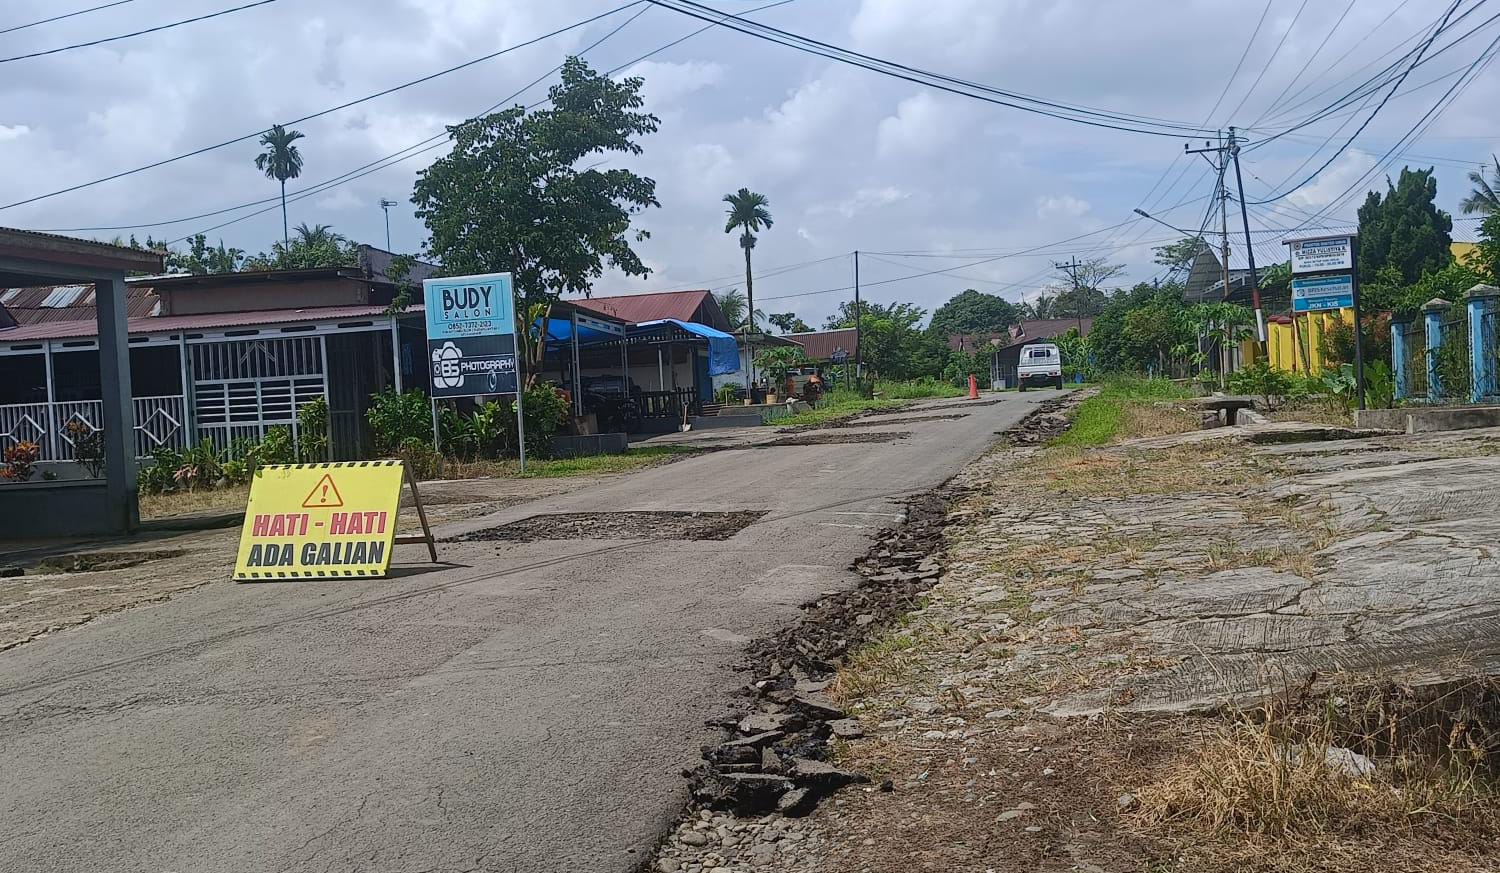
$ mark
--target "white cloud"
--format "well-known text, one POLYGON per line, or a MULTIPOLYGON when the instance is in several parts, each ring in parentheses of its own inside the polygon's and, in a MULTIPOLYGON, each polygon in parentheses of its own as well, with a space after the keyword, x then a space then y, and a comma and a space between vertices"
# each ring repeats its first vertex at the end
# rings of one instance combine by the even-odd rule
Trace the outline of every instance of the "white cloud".
POLYGON ((30 133, 30 127, 23 124, 19 124, 14 126, 0 125, 0 142, 18 139, 30 133))
MULTIPOLYGON (((1342 155, 1312 182, 1296 190, 1286 198, 1293 206, 1319 208, 1324 207, 1343 196, 1355 181, 1369 172, 1376 162, 1374 157, 1362 151, 1352 149, 1342 155)), ((1381 185, 1381 179, 1374 178, 1368 184, 1381 185)), ((1356 205, 1364 199, 1355 197, 1356 205)))
POLYGON ((1072 218, 1080 217, 1088 213, 1091 209, 1090 203, 1067 194, 1059 196, 1042 196, 1037 198, 1036 214, 1038 218, 1045 219, 1061 217, 1072 218))
POLYGON ((697 91, 719 84, 726 70, 722 64, 702 61, 676 62, 645 61, 634 65, 626 71, 625 75, 642 77, 645 81, 644 94, 649 108, 658 109, 673 105, 682 98, 697 91))
POLYGON ((313 201, 316 208, 332 211, 345 211, 366 206, 368 202, 347 188, 339 188, 329 196, 320 198, 313 201))

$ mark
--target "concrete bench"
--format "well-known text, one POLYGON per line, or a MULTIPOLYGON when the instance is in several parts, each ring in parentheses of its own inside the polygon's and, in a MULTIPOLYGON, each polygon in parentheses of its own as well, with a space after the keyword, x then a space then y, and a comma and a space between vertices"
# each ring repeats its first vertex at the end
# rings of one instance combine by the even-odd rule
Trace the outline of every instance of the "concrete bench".
POLYGON ((1212 412, 1221 417, 1224 424, 1232 426, 1238 423, 1238 411, 1248 409, 1253 410, 1256 402, 1254 397, 1235 395, 1214 395, 1202 398, 1196 402, 1203 410, 1212 412))

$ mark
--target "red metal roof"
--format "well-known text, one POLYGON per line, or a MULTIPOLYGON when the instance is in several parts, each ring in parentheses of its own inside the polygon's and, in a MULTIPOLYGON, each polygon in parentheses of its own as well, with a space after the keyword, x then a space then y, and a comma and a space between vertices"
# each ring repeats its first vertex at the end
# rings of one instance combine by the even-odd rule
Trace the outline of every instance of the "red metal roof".
POLYGON ((710 292, 705 290, 658 292, 600 297, 567 301, 581 308, 611 316, 632 324, 668 319, 699 323, 727 331, 731 329, 710 292))
MULTIPOLYGON (((276 310, 130 318, 127 323, 131 335, 167 333, 181 331, 216 330, 383 316, 387 307, 383 305, 352 305, 288 310, 276 310)), ((56 321, 25 325, 0 331, 0 342, 36 341, 54 339, 91 338, 97 335, 96 323, 93 319, 68 321, 56 321)), ((425 310, 421 304, 409 307, 404 314, 413 315, 420 314, 425 310)))
POLYGON ((852 328, 788 334, 786 337, 802 345, 805 354, 811 359, 817 361, 830 361, 835 350, 841 348, 852 357, 856 351, 856 331, 852 328))
MULTIPOLYGON (((92 320, 95 316, 95 290, 93 284, 76 284, 4 289, 0 291, 0 306, 4 306, 19 324, 24 325, 58 322, 92 320)), ((158 314, 161 302, 150 286, 132 283, 127 285, 127 318, 147 317, 158 314)))

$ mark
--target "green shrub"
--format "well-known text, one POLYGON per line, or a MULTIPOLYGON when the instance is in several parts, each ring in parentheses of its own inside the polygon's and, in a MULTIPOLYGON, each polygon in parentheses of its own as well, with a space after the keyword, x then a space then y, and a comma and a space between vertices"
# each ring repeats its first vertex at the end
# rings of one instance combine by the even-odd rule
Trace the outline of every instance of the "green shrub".
POLYGON ((432 428, 430 401, 425 393, 417 390, 408 391, 400 394, 388 389, 373 396, 371 406, 366 415, 373 433, 376 453, 383 456, 397 454, 399 449, 412 440, 421 441, 431 448, 432 428))
POLYGON ((1260 396, 1268 409, 1273 408, 1277 400, 1286 396, 1292 385, 1290 375, 1271 367, 1266 361, 1261 359, 1229 375, 1229 389, 1235 393, 1260 396))
POLYGON ((714 394, 715 402, 722 405, 732 404, 735 400, 737 395, 737 386, 726 384, 717 389, 714 394))
POLYGON ((552 455, 551 439, 562 426, 568 414, 568 402, 549 382, 533 386, 524 393, 523 410, 526 428, 526 447, 529 457, 546 458, 552 455))
POLYGON ((431 479, 440 474, 444 457, 433 449, 428 442, 419 438, 409 438, 392 453, 403 461, 406 467, 416 479, 431 479))
POLYGON ((300 463, 327 462, 329 455, 328 405, 325 397, 319 397, 301 406, 297 413, 298 427, 298 456, 300 463))
POLYGON ((178 468, 173 475, 176 487, 192 492, 202 488, 212 488, 222 476, 220 455, 209 438, 205 438, 197 444, 188 448, 180 455, 178 468))
MULTIPOLYGON (((964 391, 947 382, 931 377, 925 377, 918 379, 900 382, 881 382, 876 386, 882 397, 892 399, 917 399, 961 396, 964 391)), ((966 387, 967 373, 963 377, 966 387)))
POLYGON ((177 486, 176 473, 183 465, 183 455, 171 447, 163 446, 157 448, 152 454, 152 462, 141 467, 138 473, 138 490, 147 494, 160 494, 174 491, 177 486))
POLYGON ((268 429, 260 442, 251 447, 249 456, 253 461, 253 467, 270 464, 285 465, 297 463, 297 454, 290 429, 284 426, 277 426, 268 429))

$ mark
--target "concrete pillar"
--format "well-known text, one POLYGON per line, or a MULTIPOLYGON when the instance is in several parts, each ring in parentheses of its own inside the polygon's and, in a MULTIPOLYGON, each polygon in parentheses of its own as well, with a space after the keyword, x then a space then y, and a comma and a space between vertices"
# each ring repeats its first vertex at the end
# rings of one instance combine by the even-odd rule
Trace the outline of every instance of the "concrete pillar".
POLYGON ((1436 298, 1423 305, 1421 309, 1425 325, 1426 351, 1425 357, 1428 379, 1428 401, 1435 403, 1442 399, 1442 389, 1438 372, 1438 352, 1442 342, 1441 327, 1442 318, 1451 305, 1448 301, 1436 298))
POLYGON ((1500 304, 1500 287, 1479 283, 1467 291, 1465 299, 1468 308, 1471 373, 1471 402, 1477 404, 1500 393, 1500 388, 1497 384, 1496 362, 1493 319, 1500 304))
POLYGON ((1396 400, 1406 400, 1410 395, 1410 383, 1407 368, 1407 344, 1406 330, 1411 321, 1402 319, 1393 319, 1390 325, 1392 357, 1392 371, 1394 386, 1394 396, 1396 400))
POLYGON ((133 408, 126 309, 127 290, 122 273, 94 282, 100 366, 107 512, 112 527, 124 532, 134 531, 139 526, 133 408))

